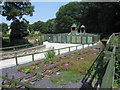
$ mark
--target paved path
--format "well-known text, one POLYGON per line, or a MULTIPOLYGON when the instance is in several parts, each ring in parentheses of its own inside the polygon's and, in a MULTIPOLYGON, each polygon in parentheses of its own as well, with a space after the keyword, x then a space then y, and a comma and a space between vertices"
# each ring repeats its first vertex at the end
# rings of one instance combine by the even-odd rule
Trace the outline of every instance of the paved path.
MULTIPOLYGON (((66 47, 75 46, 80 44, 72 44, 58 43, 53 43, 45 42, 42 44, 46 45, 46 49, 41 51, 41 52, 44 51, 48 50, 51 48, 49 47, 54 47, 54 49, 58 49, 66 47)), ((13 59, 9 59, 1 61, 0 62, 0 69, 1 69, 14 66, 16 65, 15 58, 11 58, 13 59)), ((27 63, 32 61, 32 55, 28 55, 30 56, 19 57, 18 60, 18 64, 22 64, 27 63)), ((39 54, 35 54, 34 57, 35 61, 38 60, 45 58, 45 54, 44 56, 45 53, 41 53, 39 54)), ((68 52, 69 51, 68 47, 67 49, 64 49, 60 50, 60 54, 63 54, 68 52)), ((72 51, 76 50, 76 47, 74 47, 69 50, 72 51)), ((79 49, 83 48, 82 47, 82 45, 77 48, 79 49)), ((58 55, 58 50, 54 51, 56 52, 56 55, 58 55)), ((84 47, 87 47, 89 45, 84 45, 84 47)), ((92 46, 91 44, 90 46, 92 46)))

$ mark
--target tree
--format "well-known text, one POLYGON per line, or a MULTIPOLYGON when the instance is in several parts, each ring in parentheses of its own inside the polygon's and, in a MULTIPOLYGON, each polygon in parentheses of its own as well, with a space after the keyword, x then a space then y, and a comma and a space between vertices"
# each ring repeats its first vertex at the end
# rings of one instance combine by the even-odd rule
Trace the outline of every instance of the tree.
POLYGON ((15 37, 14 36, 18 38, 22 38, 24 36, 28 34, 22 32, 26 32, 27 30, 26 25, 22 23, 29 23, 24 17, 23 19, 23 15, 28 15, 32 16, 33 15, 34 7, 35 6, 32 6, 30 2, 26 2, 26 0, 22 0, 22 2, 4 2, 4 5, 1 7, 3 8, 2 12, 2 16, 5 16, 7 20, 10 20, 8 21, 12 20, 14 22, 12 23, 10 28, 11 28, 13 33, 11 35, 11 39, 15 37), (17 31, 16 29, 15 31, 13 27, 17 28, 17 31), (20 24, 19 28, 16 27, 19 26, 17 24, 20 24), (23 25, 23 29, 22 26, 21 25, 23 25), (17 35, 15 35, 16 32, 17 35))
POLYGON ((0 25, 2 29, 2 34, 6 34, 8 30, 8 25, 5 23, 1 23, 0 25))
POLYGON ((46 25, 46 33, 55 33, 55 28, 56 30, 55 25, 56 25, 55 21, 55 17, 54 19, 50 19, 45 23, 46 25))
POLYGON ((45 32, 46 28, 45 30, 45 22, 39 21, 37 22, 36 22, 30 25, 30 31, 36 31, 45 32))
POLYGON ((71 2, 61 7, 60 8, 58 12, 56 14, 56 27, 58 28, 56 28, 59 33, 62 33, 67 32, 67 33, 71 31, 71 29, 70 29, 73 23, 75 23, 79 29, 79 26, 81 22, 80 21, 82 17, 83 6, 84 5, 80 4, 80 2, 71 2))
POLYGON ((82 24, 86 26, 86 32, 91 33, 97 33, 110 34, 115 32, 119 32, 120 20, 120 3, 116 2, 117 3, 108 3, 102 2, 104 3, 88 2, 90 3, 82 2, 71 2, 61 7, 60 8, 58 12, 56 14, 56 28, 57 26, 56 30, 60 32, 58 33, 65 32, 70 32, 70 28, 71 24, 75 23, 76 25, 77 23, 78 30, 82 24))
POLYGON ((12 21, 10 28, 11 29, 12 29, 10 37, 12 39, 17 38, 21 38, 28 35, 27 27, 27 23, 26 23, 23 21, 19 22, 21 21, 17 20, 13 22, 12 21), (19 30, 19 31, 18 32, 18 30, 19 30))

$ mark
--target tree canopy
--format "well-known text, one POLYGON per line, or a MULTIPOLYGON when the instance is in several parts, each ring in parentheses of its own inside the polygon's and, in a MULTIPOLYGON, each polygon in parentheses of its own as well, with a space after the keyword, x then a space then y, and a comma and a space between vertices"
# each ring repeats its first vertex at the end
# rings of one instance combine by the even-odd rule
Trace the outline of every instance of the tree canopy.
POLYGON ((23 15, 28 15, 32 16, 33 15, 34 7, 35 6, 32 6, 30 2, 4 2, 4 5, 1 7, 3 8, 2 12, 2 16, 6 16, 6 19, 10 21, 10 20, 14 20, 13 21, 17 19, 21 19, 25 20, 27 19, 23 18, 23 15))
POLYGON ((17 38, 21 38, 28 35, 27 27, 28 29, 27 25, 28 24, 23 21, 19 22, 21 21, 17 20, 13 22, 12 22, 10 27, 11 31, 12 29, 10 37, 12 39, 17 38), (18 32, 18 30, 19 30, 19 31, 18 32))
POLYGON ((2 33, 5 34, 7 33, 8 29, 8 25, 5 23, 1 23, 0 26, 2 30, 2 33))
POLYGON ((2 9, 3 7, 2 12, 2 16, 5 16, 7 20, 11 21, 12 20, 13 21, 10 26, 11 30, 12 29, 10 37, 12 38, 10 39, 17 38, 23 38, 21 37, 28 35, 26 34, 27 30, 27 25, 29 24, 25 24, 30 22, 28 21, 24 18, 23 19, 23 15, 27 15, 32 16, 34 11, 34 6, 32 6, 30 2, 28 2, 25 0, 21 1, 23 2, 4 2, 4 6, 3 4, 2 9))
POLYGON ((86 26, 87 28, 87 32, 92 33, 100 33, 109 34, 114 32, 118 32, 119 31, 118 29, 120 25, 120 3, 116 2, 117 3, 110 3, 102 2, 104 3, 92 2, 71 2, 61 7, 60 8, 58 12, 56 14, 56 28, 57 26, 56 31, 59 32, 70 32, 70 26, 74 23, 76 23, 78 27, 78 30, 82 24, 86 26))

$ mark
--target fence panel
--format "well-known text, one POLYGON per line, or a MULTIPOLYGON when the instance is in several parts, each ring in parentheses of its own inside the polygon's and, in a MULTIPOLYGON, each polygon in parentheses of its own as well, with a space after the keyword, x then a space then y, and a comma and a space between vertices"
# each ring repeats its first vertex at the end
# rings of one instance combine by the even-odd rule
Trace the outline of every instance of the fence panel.
POLYGON ((92 36, 88 36, 88 42, 87 40, 88 44, 90 44, 92 43, 92 36))
POLYGON ((79 36, 77 36, 77 43, 81 43, 81 37, 79 36))
POLYGON ((58 42, 61 43, 61 35, 58 35, 58 42))
POLYGON ((54 43, 57 42, 56 35, 53 35, 53 41, 54 43))
POLYGON ((66 36, 64 35, 62 35, 62 43, 65 43, 66 41, 66 36))
POLYGON ((76 36, 72 36, 72 43, 76 43, 76 36))
POLYGON ((82 44, 86 44, 86 36, 82 36, 82 44))
POLYGON ((45 35, 41 35, 41 41, 45 41, 44 36, 45 35))
POLYGON ((68 35, 67 38, 67 43, 70 43, 70 35, 68 35))
POLYGON ((49 42, 52 42, 53 38, 53 36, 51 34, 49 37, 49 42))

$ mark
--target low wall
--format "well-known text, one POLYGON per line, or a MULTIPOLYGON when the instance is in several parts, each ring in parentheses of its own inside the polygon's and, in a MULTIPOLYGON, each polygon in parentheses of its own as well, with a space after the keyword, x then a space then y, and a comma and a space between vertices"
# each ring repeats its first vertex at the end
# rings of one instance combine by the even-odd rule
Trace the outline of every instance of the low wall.
POLYGON ((2 57, 0 57, 0 59, 3 58, 8 58, 20 55, 29 54, 34 53, 39 51, 39 52, 44 50, 46 47, 46 45, 42 45, 34 47, 21 50, 17 51, 8 52, 6 53, 2 53, 2 57))

